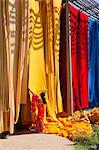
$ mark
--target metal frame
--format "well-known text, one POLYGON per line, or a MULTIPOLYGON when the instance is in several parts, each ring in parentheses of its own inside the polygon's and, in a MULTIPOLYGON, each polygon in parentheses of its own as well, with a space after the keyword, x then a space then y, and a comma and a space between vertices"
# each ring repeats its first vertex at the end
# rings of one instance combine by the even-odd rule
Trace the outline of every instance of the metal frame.
POLYGON ((67 1, 74 5, 78 8, 79 8, 79 10, 84 12, 88 14, 89 16, 90 17, 95 20, 99 21, 99 3, 93 0, 63 0, 63 2, 61 3, 65 4, 66 2, 67 1))

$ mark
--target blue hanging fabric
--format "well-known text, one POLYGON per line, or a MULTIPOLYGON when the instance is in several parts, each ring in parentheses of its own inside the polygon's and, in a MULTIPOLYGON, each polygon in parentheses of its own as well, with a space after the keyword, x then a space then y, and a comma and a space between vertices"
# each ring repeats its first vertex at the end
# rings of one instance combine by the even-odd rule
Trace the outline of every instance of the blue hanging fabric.
POLYGON ((89 57, 88 55, 89 59, 88 57, 89 63, 89 82, 88 80, 89 84, 88 82, 89 86, 89 101, 91 109, 93 107, 99 106, 99 23, 98 21, 94 21, 90 19, 89 20, 89 57))

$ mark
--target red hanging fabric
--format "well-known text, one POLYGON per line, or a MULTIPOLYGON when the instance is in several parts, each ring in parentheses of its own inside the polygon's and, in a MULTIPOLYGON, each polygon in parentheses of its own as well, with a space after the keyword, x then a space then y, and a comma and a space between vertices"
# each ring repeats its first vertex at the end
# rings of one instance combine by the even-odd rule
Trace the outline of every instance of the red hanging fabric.
POLYGON ((88 107, 88 17, 87 15, 83 13, 78 11, 77 9, 70 5, 70 17, 71 35, 71 42, 72 60, 72 68, 73 86, 73 100, 74 110, 80 110, 88 107))
POLYGON ((80 95, 82 104, 82 109, 87 108, 89 106, 88 99, 88 16, 82 12, 80 12, 80 21, 79 25, 80 27, 79 33, 80 31, 80 36, 79 41, 80 39, 79 43, 80 43, 79 49, 80 53, 80 69, 81 67, 80 74, 80 91, 81 97, 80 95))
POLYGON ((74 110, 76 109, 74 108, 79 108, 80 106, 79 102, 78 87, 77 72, 77 34, 78 20, 78 15, 79 11, 70 5, 70 19, 71 33, 71 46, 72 60, 72 71, 73 85, 73 100, 74 110))

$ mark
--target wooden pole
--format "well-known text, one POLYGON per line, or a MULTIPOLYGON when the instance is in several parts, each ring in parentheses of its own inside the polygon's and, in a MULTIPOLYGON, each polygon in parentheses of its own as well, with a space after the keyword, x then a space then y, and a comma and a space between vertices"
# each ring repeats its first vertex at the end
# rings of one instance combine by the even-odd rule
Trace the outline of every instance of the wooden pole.
POLYGON ((72 92, 72 72, 71 69, 72 71, 71 66, 71 52, 70 43, 69 28, 69 5, 68 0, 66 0, 66 62, 67 76, 67 112, 71 115, 73 112, 73 107, 72 92))

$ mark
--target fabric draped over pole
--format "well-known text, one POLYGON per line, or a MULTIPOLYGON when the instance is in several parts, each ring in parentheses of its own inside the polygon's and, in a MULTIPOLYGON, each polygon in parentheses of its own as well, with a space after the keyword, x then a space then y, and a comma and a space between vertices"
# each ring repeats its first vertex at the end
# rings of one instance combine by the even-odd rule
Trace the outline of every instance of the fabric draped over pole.
POLYGON ((14 125, 18 120, 21 102, 26 104, 27 94, 27 83, 23 86, 22 87, 23 83, 24 73, 25 75, 25 83, 27 80, 27 75, 28 71, 25 72, 28 63, 26 63, 27 59, 28 41, 28 9, 29 5, 28 4, 28 0, 19 0, 21 1, 13 0, 1 0, 0 3, 0 19, 1 17, 0 26, 0 55, 1 59, 0 60, 0 65, 1 73, 0 80, 3 82, 0 82, 0 103, 2 107, 0 109, 0 132, 9 130, 11 134, 12 133, 14 132, 14 125), (22 96, 25 95, 25 97, 22 96))
POLYGON ((88 107, 88 16, 82 12, 81 12, 72 6, 70 4, 70 16, 71 34, 71 42, 72 60, 72 68, 73 86, 73 96, 74 110, 80 110, 88 107))
POLYGON ((30 3, 30 39, 29 37, 30 43, 29 41, 30 49, 30 56, 29 75, 29 89, 35 93, 39 94, 43 91, 46 91, 46 96, 49 114, 55 119, 55 113, 61 112, 62 110, 62 102, 60 90, 59 75, 59 36, 60 32, 59 21, 60 12, 61 0, 60 1, 54 0, 47 0, 39 2, 40 1, 31 0, 30 3))

